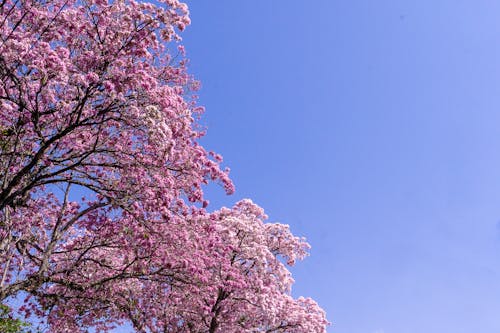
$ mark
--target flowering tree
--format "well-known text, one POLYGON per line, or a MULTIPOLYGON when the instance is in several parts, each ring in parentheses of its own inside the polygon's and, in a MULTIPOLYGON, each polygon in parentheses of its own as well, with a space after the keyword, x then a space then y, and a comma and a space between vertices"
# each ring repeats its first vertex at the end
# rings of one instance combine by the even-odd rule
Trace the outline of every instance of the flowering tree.
POLYGON ((247 200, 232 208, 209 214, 205 210, 208 203, 203 196, 202 186, 210 181, 220 182, 228 194, 234 190, 227 171, 220 168, 221 157, 204 149, 197 141, 203 134, 195 122, 202 110, 196 106, 192 93, 198 85, 186 72, 183 47, 172 47, 189 21, 187 5, 175 0, 167 0, 151 3, 128 0, 0 0, 0 301, 27 295, 21 310, 24 317, 36 316, 45 321, 51 332, 84 332, 91 326, 98 332, 109 331, 114 326, 129 321, 137 332, 325 332, 325 313, 311 300, 290 297, 291 275, 278 258, 284 257, 290 264, 306 255, 306 242, 292 236, 284 225, 265 224, 263 212, 247 200))

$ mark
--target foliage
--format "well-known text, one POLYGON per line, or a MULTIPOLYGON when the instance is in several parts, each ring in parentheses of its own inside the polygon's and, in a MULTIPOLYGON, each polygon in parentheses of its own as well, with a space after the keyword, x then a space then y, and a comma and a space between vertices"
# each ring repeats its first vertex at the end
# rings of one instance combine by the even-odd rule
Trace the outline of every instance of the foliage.
POLYGON ((291 280, 289 271, 279 258, 283 256, 290 264, 306 255, 307 243, 291 234, 285 225, 265 223, 262 210, 249 201, 240 202, 234 208, 208 213, 202 187, 210 181, 220 182, 228 194, 234 190, 227 171, 220 168, 221 157, 204 149, 197 141, 204 134, 195 121, 203 109, 196 106, 193 94, 198 85, 187 73, 183 46, 174 49, 172 45, 180 40, 178 33, 190 23, 187 6, 176 0, 164 0, 150 3, 131 0, 0 0, 0 301, 28 293, 21 310, 24 317, 34 316, 48 324, 51 332, 85 332, 91 327, 97 332, 105 332, 126 321, 138 332, 324 332, 327 323, 323 311, 310 299, 290 297, 291 280))
POLYGON ((3 304, 0 304, 0 332, 5 333, 19 333, 23 332, 23 330, 27 325, 27 324, 18 319, 13 318, 9 307, 3 304))

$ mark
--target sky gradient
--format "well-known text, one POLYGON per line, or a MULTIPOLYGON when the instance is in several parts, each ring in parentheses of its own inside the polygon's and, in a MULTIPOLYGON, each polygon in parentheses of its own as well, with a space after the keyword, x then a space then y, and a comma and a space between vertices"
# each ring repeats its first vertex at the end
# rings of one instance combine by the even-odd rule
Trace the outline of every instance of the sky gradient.
POLYGON ((481 0, 364 1, 354 0, 264 0, 246 1, 221 0, 217 1, 188 1, 193 22, 183 37, 190 60, 190 72, 203 82, 199 102, 207 108, 203 121, 209 132, 202 144, 223 155, 237 188, 235 195, 225 197, 222 190, 212 186, 207 190, 212 210, 249 196, 265 209, 271 220, 290 224, 293 232, 306 237, 312 245, 311 256, 293 268, 295 280, 294 295, 312 296, 327 311, 331 333, 500 333, 500 22, 500 2, 481 0))

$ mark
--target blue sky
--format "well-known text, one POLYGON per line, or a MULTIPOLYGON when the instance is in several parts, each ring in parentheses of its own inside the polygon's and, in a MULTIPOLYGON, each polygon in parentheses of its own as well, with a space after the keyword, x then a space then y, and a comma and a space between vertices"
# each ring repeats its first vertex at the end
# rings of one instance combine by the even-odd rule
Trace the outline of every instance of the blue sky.
POLYGON ((203 144, 223 155, 237 187, 236 195, 225 197, 220 189, 210 188, 208 192, 213 210, 248 196, 265 208, 272 220, 290 224, 296 234, 306 236, 313 247, 310 257, 296 266, 294 294, 314 297, 323 307, 333 323, 329 333, 495 333, 500 331, 500 25, 500 2, 481 0, 362 1, 358 0, 262 0, 246 1, 220 0, 216 1, 189 1, 193 23, 184 35, 184 43, 191 61, 190 70, 203 84, 199 102, 208 108, 203 120, 209 130, 203 144))

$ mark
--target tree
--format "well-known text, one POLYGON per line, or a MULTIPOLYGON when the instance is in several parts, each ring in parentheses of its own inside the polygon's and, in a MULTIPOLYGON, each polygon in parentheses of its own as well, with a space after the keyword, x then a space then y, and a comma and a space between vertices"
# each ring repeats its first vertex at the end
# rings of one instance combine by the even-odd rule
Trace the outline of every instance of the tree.
POLYGON ((178 33, 190 23, 187 6, 176 0, 153 2, 86 0, 0 0, 0 302, 28 294, 20 311, 26 318, 34 316, 47 321, 51 332, 85 331, 89 326, 102 333, 128 320, 138 332, 325 332, 325 313, 311 300, 290 297, 291 277, 278 256, 288 258, 290 264, 305 255, 306 243, 292 236, 284 225, 262 223, 264 216, 260 209, 249 202, 241 202, 232 208, 208 214, 202 186, 211 181, 220 182, 228 194, 234 190, 227 171, 220 168, 221 157, 204 149, 197 141, 203 134, 196 121, 203 110, 195 104, 196 81, 187 75, 183 46, 173 47, 180 39, 178 33))

